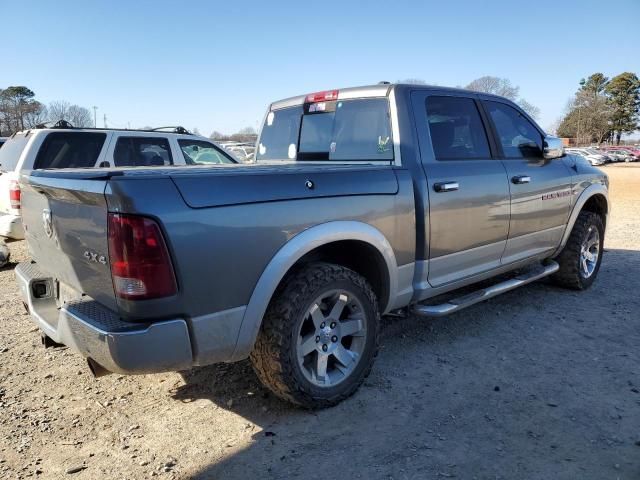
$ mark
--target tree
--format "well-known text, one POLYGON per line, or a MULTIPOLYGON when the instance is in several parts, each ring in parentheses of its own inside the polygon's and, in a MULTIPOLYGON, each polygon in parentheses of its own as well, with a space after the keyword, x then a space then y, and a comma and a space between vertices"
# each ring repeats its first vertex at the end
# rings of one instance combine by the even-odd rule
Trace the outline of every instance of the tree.
POLYGON ((11 133, 29 128, 29 117, 42 110, 42 104, 34 99, 35 93, 25 86, 10 86, 3 90, 0 90, 0 130, 5 130, 11 133))
POLYGON ((53 123, 62 120, 68 121, 70 123, 75 127, 84 128, 95 126, 91 112, 87 108, 76 105, 73 105, 66 101, 53 101, 48 108, 49 116, 48 120, 53 123))
POLYGON ((540 113, 540 109, 519 96, 519 87, 512 85, 509 79, 491 76, 484 76, 470 82, 465 88, 470 90, 498 95, 506 98, 516 103, 534 119, 538 117, 540 113))
POLYGON ((215 140, 226 140, 228 136, 218 131, 213 131, 209 137, 210 139, 215 140))
POLYGON ((601 143, 610 137, 612 129, 612 111, 610 101, 607 94, 608 78, 601 73, 594 73, 586 79, 580 80, 580 87, 572 100, 568 103, 565 116, 558 128, 558 135, 564 137, 575 138, 578 144, 595 142, 601 143))
POLYGON ((610 97, 612 109, 611 115, 612 129, 615 135, 616 144, 620 143, 621 136, 625 133, 631 133, 640 127, 638 125, 640 109, 640 80, 635 73, 625 72, 611 79, 607 84, 605 88, 610 97))

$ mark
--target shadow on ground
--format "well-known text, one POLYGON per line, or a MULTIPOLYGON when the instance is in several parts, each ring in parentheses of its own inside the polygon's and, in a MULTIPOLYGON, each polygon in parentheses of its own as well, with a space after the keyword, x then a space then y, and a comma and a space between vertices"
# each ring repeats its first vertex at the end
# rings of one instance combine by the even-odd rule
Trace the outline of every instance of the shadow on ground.
POLYGON ((640 252, 632 250, 608 250, 597 282, 589 292, 574 292, 539 283, 509 293, 442 320, 386 319, 382 333, 380 355, 371 376, 355 396, 332 409, 311 412, 292 407, 274 397, 259 383, 248 362, 202 368, 184 374, 185 382, 175 393, 176 400, 189 401, 205 398, 257 424, 262 429, 253 435, 251 445, 194 474, 193 478, 422 478, 630 478, 640 478, 639 356, 640 336, 640 252))

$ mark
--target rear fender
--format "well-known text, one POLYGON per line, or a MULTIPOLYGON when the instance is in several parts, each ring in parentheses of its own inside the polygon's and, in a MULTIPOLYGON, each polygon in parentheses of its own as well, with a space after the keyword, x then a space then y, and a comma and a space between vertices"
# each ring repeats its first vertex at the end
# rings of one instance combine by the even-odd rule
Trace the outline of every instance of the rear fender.
POLYGON ((322 224, 312 227, 300 233, 287 242, 276 254, 269 263, 260 277, 254 289, 244 314, 235 350, 230 361, 236 361, 247 357, 254 345, 264 315, 276 289, 282 280, 296 262, 306 254, 319 247, 333 242, 345 240, 357 240, 365 242, 376 248, 384 258, 389 276, 389 298, 385 300, 387 305, 391 304, 390 300, 395 299, 398 291, 398 268, 394 252, 389 242, 379 230, 365 223, 354 221, 336 221, 322 224))

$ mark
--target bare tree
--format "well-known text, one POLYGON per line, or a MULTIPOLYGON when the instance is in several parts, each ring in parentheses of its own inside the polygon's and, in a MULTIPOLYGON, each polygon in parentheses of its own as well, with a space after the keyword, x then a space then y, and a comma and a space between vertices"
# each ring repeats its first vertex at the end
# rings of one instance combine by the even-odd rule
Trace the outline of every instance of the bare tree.
POLYGON ((61 101, 54 101, 49 104, 48 109, 49 117, 49 121, 54 122, 61 120, 68 120, 68 112, 71 105, 69 102, 63 100, 61 101))
POLYGON ((68 121, 74 126, 80 128, 86 128, 94 126, 93 117, 91 113, 87 108, 76 105, 70 105, 68 112, 68 121))
POLYGON ((470 82, 465 89, 498 95, 514 101, 519 97, 519 87, 512 85, 509 79, 490 76, 484 76, 470 82))
POLYGON ((67 121, 76 127, 82 128, 93 127, 93 118, 91 113, 87 108, 72 104, 66 101, 55 101, 50 103, 48 109, 49 117, 49 121, 54 123, 61 120, 67 121))
POLYGON ((484 76, 470 82, 465 88, 470 90, 498 95, 506 98, 515 102, 533 118, 537 119, 540 113, 540 109, 519 96, 520 87, 512 85, 509 79, 491 76, 484 76))

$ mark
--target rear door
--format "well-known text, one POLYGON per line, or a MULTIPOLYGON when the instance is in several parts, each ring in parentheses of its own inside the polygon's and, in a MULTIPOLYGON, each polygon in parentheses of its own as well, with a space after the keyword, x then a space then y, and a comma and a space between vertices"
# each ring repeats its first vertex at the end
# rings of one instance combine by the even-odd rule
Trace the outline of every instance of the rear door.
POLYGON ((497 142, 509 180, 511 204, 511 216, 507 246, 502 259, 502 264, 508 264, 518 260, 534 256, 555 248, 559 245, 570 211, 572 186, 571 181, 571 171, 562 159, 544 160, 543 155, 543 133, 524 115, 517 109, 507 103, 484 100, 483 105, 495 131, 497 142))
POLYGON ((507 176, 502 162, 494 157, 492 145, 476 99, 471 95, 444 93, 420 90, 412 92, 412 101, 419 139, 421 157, 429 188, 429 265, 428 282, 435 287, 478 274, 499 266, 508 235, 509 217, 509 190, 507 176))

